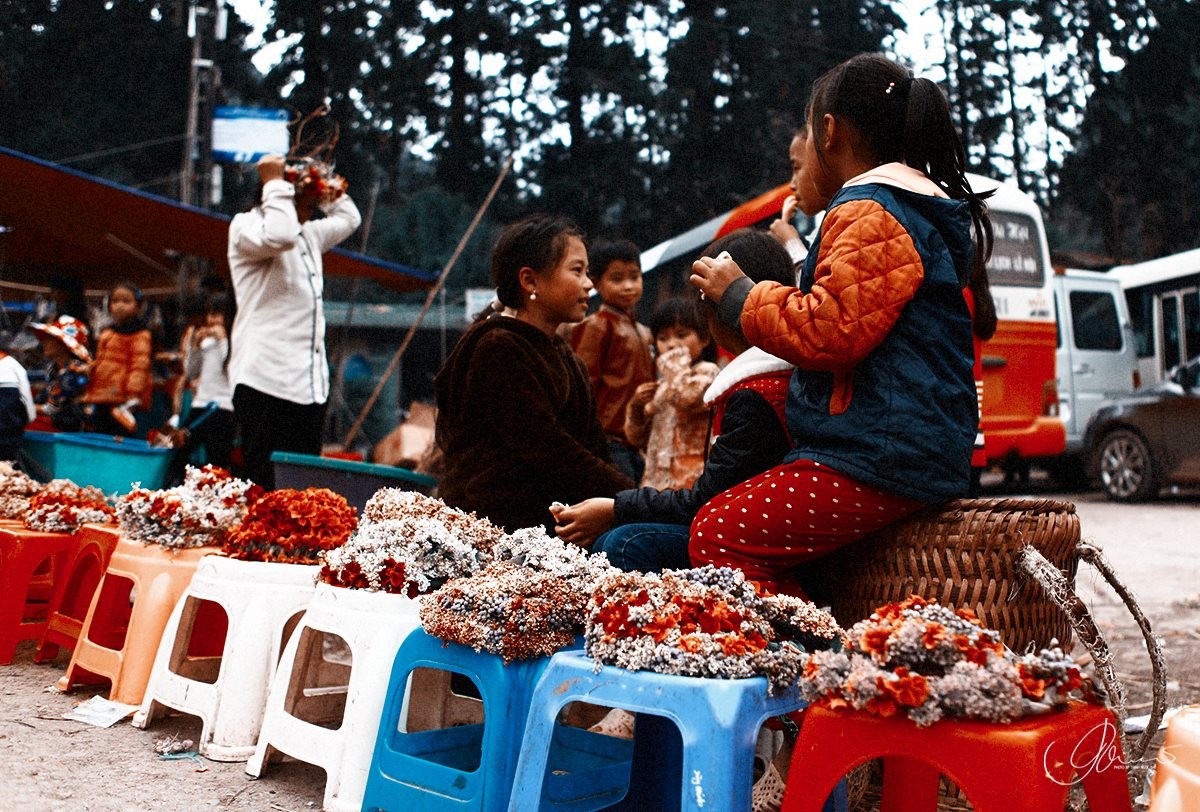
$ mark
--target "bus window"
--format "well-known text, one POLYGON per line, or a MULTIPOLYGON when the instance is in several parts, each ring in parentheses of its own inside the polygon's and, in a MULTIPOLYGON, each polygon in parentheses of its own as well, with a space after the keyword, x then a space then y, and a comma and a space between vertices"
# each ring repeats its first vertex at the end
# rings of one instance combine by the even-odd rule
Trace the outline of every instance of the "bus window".
POLYGON ((1152 384, 1161 380, 1163 374, 1174 366, 1200 353, 1200 303, 1197 288, 1200 283, 1200 248, 1137 263, 1115 267, 1108 272, 1119 281, 1125 293, 1137 343, 1141 374, 1144 384, 1152 384))
POLYGON ((989 213, 993 228, 993 249, 988 265, 989 280, 992 285, 1040 288, 1045 285, 1045 269, 1040 251, 1037 226, 1032 217, 1023 214, 992 209, 989 213))
POLYGON ((1185 359, 1190 359, 1200 354, 1200 291, 1192 290, 1183 294, 1184 344, 1186 351, 1185 359))
POLYGON ((1161 339, 1163 372, 1177 366, 1180 362, 1179 301, 1177 295, 1163 295, 1161 302, 1161 339))
POLYGON ((1128 291, 1126 295, 1129 312, 1132 321, 1138 359, 1149 359, 1155 357, 1155 350, 1153 335, 1154 317, 1153 319, 1154 299, 1147 291, 1128 291))

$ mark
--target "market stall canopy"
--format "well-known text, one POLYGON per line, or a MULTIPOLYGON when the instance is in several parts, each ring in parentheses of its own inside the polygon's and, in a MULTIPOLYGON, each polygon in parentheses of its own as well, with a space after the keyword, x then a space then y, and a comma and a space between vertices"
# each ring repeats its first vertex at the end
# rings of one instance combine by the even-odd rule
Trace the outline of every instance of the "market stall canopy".
MULTIPOLYGON (((105 290, 121 279, 130 279, 146 289, 173 288, 178 284, 178 259, 189 256, 207 259, 214 271, 227 275, 226 244, 229 217, 121 185, 0 146, 0 282, 45 286, 57 274, 79 275, 88 289, 105 290)), ((336 248, 325 256, 325 272, 331 276, 364 277, 393 290, 406 291, 430 287, 438 275, 336 248)))

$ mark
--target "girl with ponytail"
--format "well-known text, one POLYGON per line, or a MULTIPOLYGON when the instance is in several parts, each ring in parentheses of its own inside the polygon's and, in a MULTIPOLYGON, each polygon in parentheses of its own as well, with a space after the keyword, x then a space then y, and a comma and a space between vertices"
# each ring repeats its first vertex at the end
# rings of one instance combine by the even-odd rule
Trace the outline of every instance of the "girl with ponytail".
POLYGON ((985 199, 967 184, 965 152, 940 88, 881 55, 862 54, 836 66, 815 81, 806 110, 804 130, 792 144, 793 186, 800 207, 826 210, 818 238, 805 259, 797 288, 769 281, 753 284, 727 254, 696 261, 690 282, 717 304, 720 319, 740 328, 752 344, 795 365, 785 410, 793 447, 782 464, 712 499, 692 522, 689 551, 693 565, 736 566, 769 589, 802 593, 803 565, 922 508, 968 494, 978 415, 973 373, 973 334, 989 337, 996 323, 985 270, 992 238, 985 199), (968 311, 966 289, 974 294, 975 316, 968 311))

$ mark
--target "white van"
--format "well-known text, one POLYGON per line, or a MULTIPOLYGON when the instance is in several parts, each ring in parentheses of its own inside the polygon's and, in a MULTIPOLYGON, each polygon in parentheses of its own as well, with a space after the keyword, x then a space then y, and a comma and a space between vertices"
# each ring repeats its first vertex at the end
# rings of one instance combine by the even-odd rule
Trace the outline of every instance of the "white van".
POLYGON ((1048 461, 1047 468, 1058 478, 1070 484, 1083 485, 1084 433, 1089 419, 1104 399, 1134 391, 1140 384, 1137 353, 1125 296, 1118 280, 1103 273, 1057 268, 1053 277, 1057 328, 1056 381, 1060 404, 1059 412, 1066 429, 1066 448, 1062 459, 1048 461))

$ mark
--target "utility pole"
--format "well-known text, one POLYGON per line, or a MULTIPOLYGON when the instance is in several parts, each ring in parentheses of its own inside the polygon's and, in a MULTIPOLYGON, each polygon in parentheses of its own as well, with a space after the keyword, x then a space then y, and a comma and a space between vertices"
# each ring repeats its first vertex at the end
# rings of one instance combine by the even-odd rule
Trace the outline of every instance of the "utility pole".
POLYGON ((197 23, 198 10, 196 3, 192 0, 188 10, 188 34, 192 44, 192 50, 189 65, 189 96, 187 112, 186 135, 183 147, 183 157, 181 166, 179 199, 186 204, 194 204, 195 174, 195 159, 197 144, 199 89, 199 66, 202 50, 202 42, 197 23))
MULTIPOLYGON (((208 208, 215 197, 210 179, 212 164, 211 136, 213 100, 219 73, 212 60, 203 57, 204 32, 201 25, 202 18, 213 18, 212 31, 215 41, 225 40, 227 20, 226 0, 214 0, 214 7, 210 9, 207 4, 210 0, 180 0, 187 3, 187 34, 191 42, 191 55, 189 63, 188 101, 185 136, 179 183, 179 200, 185 204, 208 208), (201 134, 201 103, 202 95, 204 100, 203 138, 201 134), (203 92, 201 85, 207 79, 203 92), (197 171, 197 158, 201 165, 197 171)), ((178 263, 177 288, 180 306, 190 287, 189 283, 193 273, 202 274, 207 263, 195 257, 182 257, 178 263)))
POLYGON ((219 73, 212 60, 203 58, 204 33, 200 19, 212 17, 213 40, 222 41, 226 38, 227 10, 224 0, 215 0, 213 9, 204 4, 207 0, 188 0, 187 33, 192 45, 189 67, 189 94, 186 124, 186 134, 182 159, 179 198, 185 204, 206 206, 213 200, 210 179, 211 169, 211 125, 213 94, 219 79, 219 73), (202 137, 200 109, 203 96, 205 109, 204 132, 202 137), (199 171, 196 162, 199 157, 200 163, 199 171))

